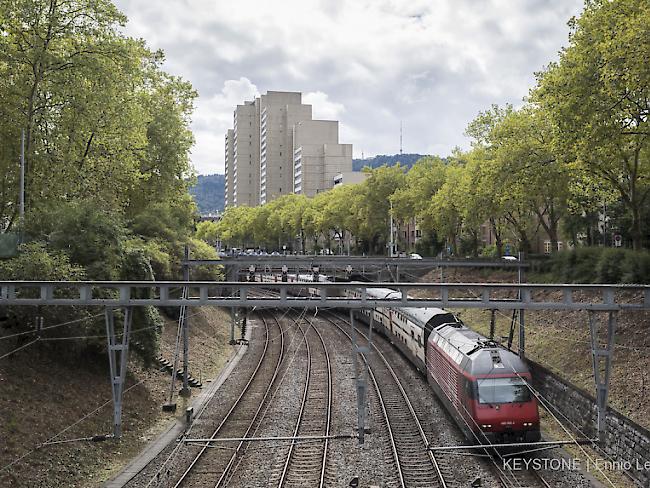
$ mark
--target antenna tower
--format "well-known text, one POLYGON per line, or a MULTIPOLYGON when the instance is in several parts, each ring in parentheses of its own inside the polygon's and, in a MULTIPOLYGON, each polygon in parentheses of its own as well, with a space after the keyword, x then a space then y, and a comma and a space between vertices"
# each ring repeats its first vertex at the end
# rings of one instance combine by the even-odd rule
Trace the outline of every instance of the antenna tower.
POLYGON ((400 119, 400 155, 402 155, 403 151, 402 143, 403 141, 402 121, 400 119))

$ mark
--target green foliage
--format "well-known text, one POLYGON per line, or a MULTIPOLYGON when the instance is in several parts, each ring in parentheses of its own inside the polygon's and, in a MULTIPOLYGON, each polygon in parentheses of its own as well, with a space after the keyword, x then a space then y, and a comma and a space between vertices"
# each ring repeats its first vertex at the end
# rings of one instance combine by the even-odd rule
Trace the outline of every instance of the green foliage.
POLYGON ((360 171, 367 167, 367 168, 374 169, 384 166, 394 166, 399 164, 403 167, 411 168, 418 160, 429 156, 417 154, 397 154, 393 155, 378 155, 372 158, 358 159, 353 159, 353 171, 360 171))
POLYGON ((550 271, 549 279, 556 282, 575 283, 625 283, 650 284, 650 254, 646 251, 635 251, 627 249, 594 247, 580 247, 574 249, 557 253, 552 257, 547 265, 550 271))
MULTIPOLYGON (((149 50, 143 41, 122 35, 126 19, 110 0, 1 0, 0 5, 0 220, 3 232, 15 230, 17 223, 18 165, 20 127, 25 129, 27 219, 24 230, 32 241, 15 260, 2 261, 1 273, 7 277, 37 279, 128 279, 179 278, 183 246, 191 236, 196 208, 187 190, 194 180, 189 161, 189 152, 193 142, 190 120, 196 93, 189 83, 162 71, 163 54, 149 50)), ((149 361, 155 354, 160 320, 154 309, 137 310, 134 325, 144 359, 149 361)), ((74 318, 84 318, 89 312, 68 308, 64 311, 48 307, 42 311, 47 321, 59 322, 74 318)), ((73 331, 75 335, 103 335, 103 320, 86 320, 60 333, 73 331)), ((103 340, 74 341, 79 347, 104 347, 103 340)), ((25 323, 30 323, 37 310, 25 309, 25 323)))
POLYGON ((621 267, 622 276, 621 281, 625 283, 642 284, 650 284, 650 252, 634 252, 628 251, 625 255, 621 267))
POLYGON ((26 231, 33 239, 47 241, 50 248, 63 251, 69 256, 71 261, 86 268, 88 279, 99 280, 117 279, 122 259, 122 248, 127 231, 120 217, 105 211, 94 203, 86 201, 61 204, 54 208, 45 210, 39 213, 30 212, 26 231))
POLYGON ((606 248, 601 251, 596 267, 597 281, 601 283, 616 283, 621 281, 622 275, 622 270, 621 266, 622 262, 622 253, 616 249, 612 248, 606 248))
POLYGON ((380 254, 384 254, 389 238, 389 227, 390 197, 406 183, 405 168, 398 164, 391 167, 385 166, 369 171, 370 175, 364 182, 359 185, 359 197, 355 203, 353 210, 357 218, 359 227, 355 235, 364 240, 369 251, 380 254))
MULTIPOLYGON (((190 238, 188 242, 191 252, 191 259, 210 260, 219 259, 216 250, 212 246, 197 238, 190 238)), ((205 266, 198 266, 191 268, 191 279, 195 281, 223 281, 223 266, 217 266, 207 265, 205 266)))
POLYGON ((139 237, 127 239, 123 244, 127 249, 131 248, 141 250, 148 259, 152 269, 153 275, 156 279, 163 280, 172 277, 172 259, 165 244, 153 239, 145 240, 139 237))
POLYGON ((184 246, 193 231, 193 223, 196 212, 196 208, 190 196, 186 194, 176 201, 156 202, 143 207, 130 223, 130 227, 134 234, 145 242, 155 271, 157 279, 180 279, 181 275, 180 261, 183 255, 184 246))
POLYGON ((650 130, 648 116, 650 112, 650 72, 647 68, 647 61, 650 57, 650 3, 636 0, 589 0, 580 18, 572 20, 569 46, 561 51, 559 63, 551 63, 547 69, 538 75, 538 83, 530 98, 548 113, 557 136, 555 140, 558 150, 571 165, 574 172, 587 182, 584 186, 599 188, 605 194, 616 192, 632 216, 632 231, 635 249, 641 247, 643 230, 641 210, 650 192, 650 130))
MULTIPOLYGON (((133 307, 132 328, 134 349, 140 356, 147 367, 153 365, 158 352, 159 342, 163 324, 162 317, 155 307, 133 307)), ((145 249, 127 244, 124 254, 121 270, 121 279, 129 281, 147 281, 154 280, 154 274, 150 260, 146 253, 145 249)), ((152 296, 152 289, 138 289, 136 298, 148 298, 152 296)))
POLYGON ((584 247, 558 253, 552 257, 549 263, 553 274, 559 282, 582 282, 589 283, 597 281, 596 264, 597 263, 601 252, 600 248, 590 247, 584 247))
POLYGON ((21 245, 19 256, 6 260, 0 260, 0 280, 12 280, 16 281, 29 280, 39 281, 82 280, 86 278, 85 270, 82 266, 71 263, 67 254, 59 250, 48 250, 43 243, 35 242, 21 245))
MULTIPOLYGON (((28 243, 20 246, 20 254, 14 258, 0 261, 0 280, 22 281, 26 280, 43 281, 74 281, 86 279, 85 271, 83 267, 70 262, 68 255, 59 250, 50 250, 42 243, 28 243)), ((84 307, 22 307, 8 307, 8 314, 11 318, 10 325, 20 331, 32 329, 37 316, 43 316, 45 326, 73 321, 79 321, 66 327, 54 329, 43 333, 44 337, 57 337, 95 335, 102 334, 101 326, 103 322, 91 318, 92 312, 84 307)), ((84 342, 61 343, 62 350, 66 353, 78 351, 89 345, 93 346, 97 341, 91 340, 84 342)), ((19 291, 24 296, 36 296, 41 292, 37 289, 19 291)), ((68 293, 61 291, 60 297, 73 296, 72 292, 68 293)))

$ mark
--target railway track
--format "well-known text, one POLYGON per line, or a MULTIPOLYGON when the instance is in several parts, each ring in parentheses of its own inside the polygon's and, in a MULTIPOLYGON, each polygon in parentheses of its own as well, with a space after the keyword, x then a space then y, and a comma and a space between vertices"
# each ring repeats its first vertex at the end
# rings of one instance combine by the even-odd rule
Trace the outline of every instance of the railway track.
MULTIPOLYGON (((265 329, 265 346, 260 359, 253 373, 241 393, 216 429, 209 438, 214 439, 221 438, 236 438, 247 437, 251 431, 255 430, 259 415, 275 382, 285 351, 284 333, 279 321, 273 318, 275 326, 271 326, 265 317, 261 316, 265 329)), ((235 449, 223 448, 216 446, 212 449, 207 442, 194 456, 189 465, 177 480, 173 487, 208 487, 213 488, 221 486, 244 446, 244 442, 240 442, 235 449)))
MULTIPOLYGON (((302 399, 300 413, 293 433, 294 437, 313 436, 329 436, 330 432, 332 404, 332 385, 331 364, 326 345, 320 332, 310 323, 305 327, 298 323, 304 334, 308 358, 307 379, 302 399)), ((317 487, 322 488, 325 482, 325 474, 329 442, 328 438, 320 441, 298 443, 294 440, 290 445, 282 471, 277 482, 277 487, 317 487)))
MULTIPOLYGON (((373 345, 373 349, 378 354, 362 355, 368 367, 369 376, 377 396, 385 421, 395 465, 399 486, 403 488, 410 487, 427 487, 438 486, 442 488, 448 488, 447 477, 450 470, 446 464, 440 462, 428 449, 428 441, 421 424, 407 395, 399 379, 383 354, 373 345)), ((341 326, 343 322, 349 328, 349 323, 335 315, 328 315, 325 319, 335 326, 352 342, 351 335, 341 326)))
POLYGON ((324 341, 319 331, 301 314, 291 317, 284 313, 281 318, 289 318, 295 326, 291 333, 295 338, 300 337, 300 343, 288 346, 281 374, 251 437, 279 436, 284 439, 274 444, 265 444, 259 449, 251 448, 252 456, 240 455, 234 465, 230 467, 217 486, 235 486, 322 487, 324 483, 329 441, 326 437, 330 434, 332 402, 332 380, 330 358, 324 341), (301 394, 294 408, 285 409, 296 399, 286 397, 297 386, 301 394), (292 439, 290 437, 313 437, 307 441, 292 439), (296 378, 299 374, 304 371, 303 379, 296 378), (264 451, 269 453, 265 456, 259 453, 264 451))
POLYGON ((551 488, 552 486, 542 475, 538 470, 532 469, 526 470, 510 470, 502 472, 499 476, 499 480, 503 487, 504 488, 531 488, 535 487, 547 488, 551 488))
MULTIPOLYGON (((490 455, 486 449, 485 454, 495 475, 495 481, 499 482, 503 488, 552 488, 549 483, 539 471, 533 469, 527 470, 509 470, 505 471, 499 467, 499 454, 490 455)), ((430 451, 428 453, 434 466, 440 487, 467 486, 458 481, 453 464, 458 461, 458 457, 452 454, 440 453, 435 454, 430 451)), ((405 397, 406 393, 397 378, 397 374, 390 364, 384 353, 380 349, 374 341, 372 347, 398 383, 405 397)), ((413 410, 412 414, 417 426, 422 432, 422 438, 427 439, 410 401, 408 401, 409 409, 413 410)), ((361 334, 367 339, 365 333, 357 329, 357 333, 361 334)), ((425 445, 429 445, 428 440, 425 445)))

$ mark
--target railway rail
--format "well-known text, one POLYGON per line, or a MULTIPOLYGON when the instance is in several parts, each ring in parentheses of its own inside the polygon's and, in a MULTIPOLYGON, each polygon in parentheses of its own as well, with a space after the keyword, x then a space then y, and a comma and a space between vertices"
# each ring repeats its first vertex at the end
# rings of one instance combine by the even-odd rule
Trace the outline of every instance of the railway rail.
MULTIPOLYGON (((364 360, 368 366, 368 372, 379 402, 385 421, 394 458, 396 471, 400 487, 426 487, 437 486, 444 488, 450 486, 447 482, 450 471, 449 466, 440 462, 433 453, 427 450, 429 444, 426 435, 404 388, 399 379, 383 354, 373 345, 376 355, 363 355, 364 360), (393 381, 378 381, 378 375, 381 380, 388 379, 393 381)), ((328 314, 325 319, 340 330, 352 342, 352 338, 340 322, 350 325, 337 316, 328 314)))
POLYGON ((306 328, 297 322, 304 334, 308 358, 307 377, 299 415, 293 434, 293 437, 320 436, 326 437, 322 441, 306 442, 299 443, 295 440, 291 442, 282 472, 277 482, 277 487, 323 487, 325 482, 325 474, 329 444, 327 437, 330 433, 332 404, 332 383, 331 364, 329 354, 321 333, 313 325, 310 321, 306 328))
MULTIPOLYGON (((265 344, 263 353, 252 375, 239 396, 235 401, 225 417, 209 438, 214 440, 218 437, 246 437, 255 428, 257 419, 275 382, 285 351, 284 335, 280 321, 273 319, 277 327, 270 327, 266 318, 261 316, 265 329, 265 344)), ((209 443, 203 445, 173 486, 177 488, 184 486, 213 488, 221 486, 245 444, 242 440, 234 450, 227 450, 216 448, 210 448, 209 443), (216 483, 215 478, 220 475, 216 483)))
POLYGON ((542 475, 539 471, 531 468, 526 470, 510 470, 499 475, 499 480, 503 487, 504 488, 538 487, 545 488, 552 488, 552 486, 542 475))
MULTIPOLYGON (((329 465, 329 479, 326 478, 332 408, 332 380, 331 365, 326 343, 316 325, 316 317, 310 321, 302 322, 304 313, 292 319, 302 337, 301 349, 306 351, 306 371, 301 384, 301 398, 299 411, 290 436, 284 438, 290 442, 274 446, 276 453, 269 457, 269 465, 256 464, 254 469, 266 471, 266 486, 288 487, 307 486, 329 486, 334 483, 329 465)), ((445 453, 435 453, 429 450, 429 441, 403 383, 386 356, 373 341, 371 354, 363 354, 372 388, 373 405, 378 405, 387 436, 387 459, 392 458, 389 471, 394 471, 396 480, 387 480, 387 486, 413 487, 436 486, 443 488, 461 486, 453 458, 445 453)), ((252 437, 265 425, 265 417, 284 377, 280 372, 287 355, 284 335, 291 329, 272 313, 261 318, 265 328, 265 345, 261 358, 244 389, 209 439, 252 437), (278 340, 270 340, 272 329, 277 329, 278 340)), ((249 456, 243 456, 250 442, 241 439, 236 448, 231 449, 229 444, 205 443, 173 486, 202 486, 218 487, 236 485, 237 478, 251 466, 249 456)), ((499 471, 495 457, 493 461, 498 482, 504 488, 538 487, 550 488, 550 484, 537 471, 499 471)), ((320 311, 318 320, 330 323, 351 341, 350 324, 346 319, 328 311, 320 311)), ((362 331, 356 329, 355 333, 364 335, 362 331)))
MULTIPOLYGON (((286 372, 279 381, 269 405, 280 391, 280 386, 286 378, 290 380, 283 388, 290 388, 292 382, 298 381, 302 390, 299 403, 293 412, 284 410, 282 399, 273 407, 283 411, 283 418, 273 418, 274 424, 270 430, 283 430, 282 443, 273 445, 273 452, 260 458, 259 452, 251 457, 240 457, 223 484, 235 486, 263 484, 267 486, 287 487, 298 486, 322 487, 324 484, 329 442, 331 415, 332 381, 330 360, 325 343, 319 331, 314 328, 312 323, 304 318, 304 314, 300 314, 296 317, 289 317, 293 322, 302 340, 284 367, 286 372), (301 371, 299 364, 304 364, 304 374, 301 380, 295 378, 295 371, 301 371), (295 412, 295 420, 289 426, 286 418, 295 412), (304 350, 305 357, 299 358, 295 355, 304 350), (251 479, 251 471, 255 471, 257 475, 251 479)), ((269 418, 270 412, 267 407, 259 427, 260 432, 271 426, 263 421, 269 418)), ((268 445, 263 449, 269 449, 268 445)))

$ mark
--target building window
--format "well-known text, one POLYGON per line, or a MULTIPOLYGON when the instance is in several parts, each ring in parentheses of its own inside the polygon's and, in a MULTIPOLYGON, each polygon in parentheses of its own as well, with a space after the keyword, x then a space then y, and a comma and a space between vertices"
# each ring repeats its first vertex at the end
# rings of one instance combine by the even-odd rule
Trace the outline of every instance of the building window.
POLYGON ((549 241, 544 241, 544 253, 546 254, 550 254, 551 252, 551 242, 549 241))
POLYGON ((420 229, 416 229, 416 237, 421 237, 421 231, 420 229))

